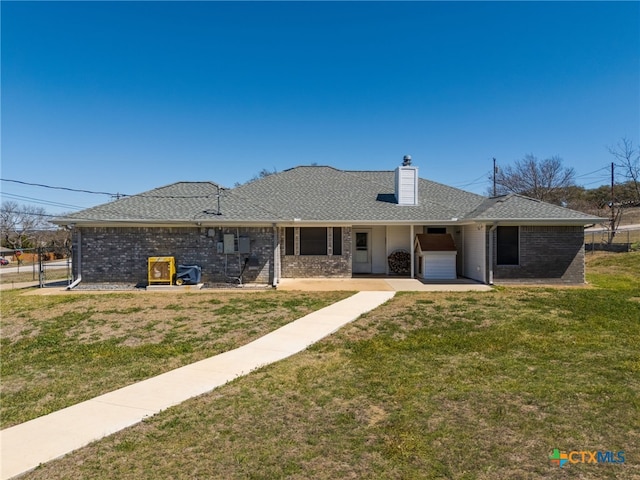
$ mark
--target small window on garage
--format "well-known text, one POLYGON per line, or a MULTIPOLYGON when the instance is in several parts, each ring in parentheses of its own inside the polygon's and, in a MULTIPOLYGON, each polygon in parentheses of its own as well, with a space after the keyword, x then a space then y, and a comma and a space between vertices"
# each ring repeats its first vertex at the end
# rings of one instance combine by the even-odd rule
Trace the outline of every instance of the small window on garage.
POLYGON ((295 247, 294 242, 295 234, 294 227, 285 227, 285 255, 295 255, 295 247))
POLYGON ((342 255, 342 228, 340 227, 333 227, 333 255, 342 255))
POLYGON ((515 226, 499 226, 497 229, 497 238, 496 242, 497 252, 497 265, 519 265, 519 227, 515 226))
POLYGON ((327 232, 327 228, 323 227, 302 227, 300 230, 300 255, 327 255, 327 243, 328 237, 327 232))

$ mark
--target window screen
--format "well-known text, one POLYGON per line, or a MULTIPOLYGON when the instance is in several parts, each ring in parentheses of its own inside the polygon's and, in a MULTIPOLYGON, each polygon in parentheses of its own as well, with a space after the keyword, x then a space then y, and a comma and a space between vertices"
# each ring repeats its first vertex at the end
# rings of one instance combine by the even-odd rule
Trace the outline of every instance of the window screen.
POLYGON ((333 255, 342 255, 342 228, 340 227, 334 227, 333 230, 333 255))
POLYGON ((300 255, 327 255, 327 229, 323 227, 304 227, 300 229, 300 255))
POLYGON ((515 226, 499 226, 497 229, 497 265, 519 265, 519 227, 515 226))
POLYGON ((294 237, 295 239, 294 231, 294 227, 285 227, 285 255, 295 255, 294 237))

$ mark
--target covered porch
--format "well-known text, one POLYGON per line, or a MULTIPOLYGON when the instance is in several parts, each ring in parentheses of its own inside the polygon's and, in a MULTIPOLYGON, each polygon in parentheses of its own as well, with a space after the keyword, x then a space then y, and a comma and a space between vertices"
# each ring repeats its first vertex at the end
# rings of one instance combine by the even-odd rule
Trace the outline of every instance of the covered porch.
POLYGON ((417 235, 430 234, 450 234, 457 250, 455 272, 457 277, 463 276, 463 245, 463 229, 458 225, 413 225, 356 225, 352 227, 351 245, 352 259, 352 276, 356 278, 366 275, 407 278, 414 279, 419 277, 418 272, 419 268, 415 244, 417 235), (397 260, 403 257, 407 259, 405 264, 400 265, 397 260))
POLYGON ((302 291, 334 291, 338 290, 355 291, 420 291, 443 292, 490 291, 492 287, 472 280, 461 278, 455 280, 441 281, 428 281, 415 278, 387 277, 382 277, 371 275, 357 275, 352 278, 283 278, 277 287, 278 290, 291 291, 295 290, 302 291))

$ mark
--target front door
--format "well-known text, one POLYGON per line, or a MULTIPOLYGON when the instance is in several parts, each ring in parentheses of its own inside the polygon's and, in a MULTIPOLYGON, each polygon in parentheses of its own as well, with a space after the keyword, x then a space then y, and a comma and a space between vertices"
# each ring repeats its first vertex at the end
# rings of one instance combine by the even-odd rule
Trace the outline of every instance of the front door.
POLYGON ((371 254, 371 229, 364 229, 360 230, 355 230, 354 234, 355 236, 353 255, 353 263, 352 267, 353 273, 371 273, 372 269, 371 254))

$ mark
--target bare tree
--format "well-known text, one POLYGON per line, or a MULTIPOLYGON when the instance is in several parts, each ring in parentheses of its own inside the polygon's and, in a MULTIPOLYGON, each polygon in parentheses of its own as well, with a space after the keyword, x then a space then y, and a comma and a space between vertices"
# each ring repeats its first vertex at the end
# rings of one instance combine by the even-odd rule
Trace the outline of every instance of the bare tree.
POLYGON ((630 182, 633 189, 633 198, 620 198, 620 202, 632 202, 636 204, 640 203, 640 149, 635 147, 632 141, 624 137, 622 137, 615 146, 607 148, 609 152, 615 159, 615 165, 623 171, 622 175, 630 182))
MULTIPOLYGON (((247 184, 264 178, 274 174, 278 173, 274 166, 273 170, 266 169, 268 168, 263 168, 260 172, 252 177, 252 178, 245 182, 247 184)), ((236 182, 233 187, 237 187, 243 185, 242 183, 236 182)))
POLYGON ((64 228, 59 228, 55 230, 50 230, 43 233, 41 240, 46 252, 52 254, 57 259, 68 258, 71 254, 72 242, 71 235, 71 231, 64 228))
POLYGON ((20 249, 29 247, 34 245, 36 238, 41 231, 48 227, 47 215, 44 208, 26 205, 21 205, 12 201, 2 202, 0 209, 0 229, 2 237, 2 244, 13 249, 20 249))
POLYGON ((493 173, 490 179, 493 183, 495 175, 496 195, 515 193, 556 204, 566 204, 572 187, 575 186, 575 173, 573 169, 563 167, 561 158, 557 156, 541 160, 530 154, 523 159, 515 162, 513 166, 506 166, 493 173))

